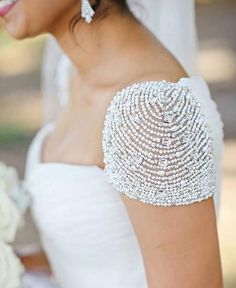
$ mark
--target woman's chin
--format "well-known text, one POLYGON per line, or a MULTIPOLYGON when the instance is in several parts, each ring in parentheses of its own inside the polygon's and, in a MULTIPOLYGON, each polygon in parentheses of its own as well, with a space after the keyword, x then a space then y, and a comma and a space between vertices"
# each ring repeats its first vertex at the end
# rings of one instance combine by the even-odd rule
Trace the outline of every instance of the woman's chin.
POLYGON ((35 37, 45 33, 41 27, 37 27, 37 25, 30 25, 26 18, 22 17, 18 17, 12 18, 14 17, 6 19, 3 22, 3 27, 8 34, 12 37, 19 40, 35 37))
POLYGON ((18 27, 15 26, 17 25, 13 25, 9 23, 10 24, 5 24, 5 29, 8 34, 12 37, 19 40, 24 39, 29 37, 28 33, 27 33, 26 29, 18 27))
POLYGON ((5 24, 5 31, 12 37, 18 40, 21 40, 29 38, 36 37, 42 34, 45 34, 46 32, 34 30, 30 30, 28 26, 26 25, 21 25, 23 26, 18 25, 14 25, 9 23, 7 24, 5 24))
POLYGON ((31 34, 32 26, 28 18, 27 13, 26 14, 22 5, 21 0, 18 0, 12 10, 3 17, 3 24, 6 31, 10 36, 16 39, 24 39, 32 36, 34 36, 29 34, 31 34))
POLYGON ((36 36, 38 36, 38 33, 36 33, 36 29, 32 29, 32 28, 23 17, 19 18, 15 17, 17 18, 11 19, 6 19, 5 24, 4 22, 4 27, 7 33, 12 37, 16 39, 20 40, 36 36))

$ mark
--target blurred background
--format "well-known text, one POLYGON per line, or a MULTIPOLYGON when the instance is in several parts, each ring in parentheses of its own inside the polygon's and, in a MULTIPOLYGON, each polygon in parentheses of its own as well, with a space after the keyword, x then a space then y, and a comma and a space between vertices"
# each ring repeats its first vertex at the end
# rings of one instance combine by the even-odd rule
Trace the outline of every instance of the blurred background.
MULTIPOLYGON (((222 199, 220 218, 218 224, 218 229, 224 278, 225 288, 236 288, 236 192, 236 73, 236 0, 197 0, 197 23, 200 42, 198 57, 198 64, 201 75, 208 81, 213 97, 217 104, 224 123, 225 143, 223 166, 222 199)), ((22 178, 24 172, 24 168, 27 149, 33 136, 42 123, 42 98, 40 94, 40 67, 45 36, 31 40, 17 41, 10 38, 0 28, 0 160, 10 165, 16 166, 22 178)))

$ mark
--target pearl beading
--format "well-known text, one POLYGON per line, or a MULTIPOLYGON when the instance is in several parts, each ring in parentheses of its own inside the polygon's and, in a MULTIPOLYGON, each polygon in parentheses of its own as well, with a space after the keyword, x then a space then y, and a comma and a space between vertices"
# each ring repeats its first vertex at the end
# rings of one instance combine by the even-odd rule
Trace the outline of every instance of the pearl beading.
POLYGON ((214 156, 213 140, 210 128, 207 124, 199 102, 188 85, 184 78, 175 83, 164 81, 144 81, 135 83, 119 91, 113 98, 105 116, 102 145, 103 147, 106 179, 121 193, 131 198, 140 200, 145 203, 161 206, 186 205, 206 199, 213 195, 216 190, 216 170, 214 156))

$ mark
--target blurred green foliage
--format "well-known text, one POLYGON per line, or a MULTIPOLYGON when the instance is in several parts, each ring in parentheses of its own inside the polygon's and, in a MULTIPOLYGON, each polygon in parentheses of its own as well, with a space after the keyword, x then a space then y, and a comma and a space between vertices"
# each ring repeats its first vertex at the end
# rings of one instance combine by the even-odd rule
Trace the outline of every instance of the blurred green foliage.
POLYGON ((26 130, 19 126, 12 124, 0 124, 0 144, 1 148, 13 146, 15 146, 21 143, 25 143, 29 141, 30 138, 31 140, 31 134, 27 133, 26 130))

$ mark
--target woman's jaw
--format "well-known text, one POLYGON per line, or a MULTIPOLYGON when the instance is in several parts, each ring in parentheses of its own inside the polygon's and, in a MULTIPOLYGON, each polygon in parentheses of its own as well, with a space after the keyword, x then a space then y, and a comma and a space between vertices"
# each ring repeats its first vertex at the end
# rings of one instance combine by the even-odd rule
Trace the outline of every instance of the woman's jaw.
POLYGON ((23 39, 37 36, 46 33, 53 33, 53 29, 59 26, 68 26, 69 19, 71 19, 75 14, 80 12, 80 2, 77 0, 10 0, 0 0, 0 16, 3 20, 3 25, 6 31, 14 38, 19 39, 23 39))

